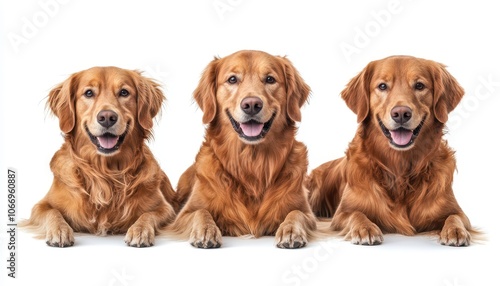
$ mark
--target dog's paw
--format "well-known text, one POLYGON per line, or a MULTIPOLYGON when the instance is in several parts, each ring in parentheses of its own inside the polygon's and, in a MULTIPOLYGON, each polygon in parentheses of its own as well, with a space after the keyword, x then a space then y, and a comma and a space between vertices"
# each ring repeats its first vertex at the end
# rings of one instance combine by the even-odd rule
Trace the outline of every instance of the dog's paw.
POLYGON ((74 236, 72 228, 66 223, 60 224, 54 227, 47 229, 46 234, 46 244, 53 247, 68 247, 74 245, 74 236))
POLYGON ((471 235, 465 228, 461 227, 444 227, 441 232, 440 235, 439 241, 442 245, 453 246, 469 246, 471 241, 471 235))
POLYGON ((155 239, 155 228, 151 225, 136 222, 129 228, 126 234, 124 241, 128 246, 137 247, 149 247, 154 245, 155 239))
POLYGON ((299 224, 290 222, 283 222, 278 229, 275 236, 276 242, 276 247, 281 248, 291 249, 300 248, 306 246, 308 242, 307 237, 307 233, 305 229, 299 224))
POLYGON ((346 238, 351 240, 351 243, 358 245, 380 245, 383 241, 383 233, 377 225, 373 223, 367 224, 359 224, 352 227, 346 238))
POLYGON ((222 244, 222 235, 220 230, 215 223, 209 223, 204 225, 200 224, 194 227, 190 235, 189 243, 194 247, 207 249, 210 248, 219 248, 222 244))

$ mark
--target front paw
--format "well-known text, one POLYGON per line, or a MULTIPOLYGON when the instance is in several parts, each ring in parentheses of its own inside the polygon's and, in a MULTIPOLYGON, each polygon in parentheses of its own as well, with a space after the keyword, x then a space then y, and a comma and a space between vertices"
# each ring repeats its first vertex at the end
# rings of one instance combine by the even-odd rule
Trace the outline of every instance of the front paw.
POLYGON ((291 249, 300 248, 306 246, 308 242, 307 237, 307 232, 300 224, 288 222, 283 222, 278 229, 276 233, 276 247, 281 248, 291 249))
POLYGON ((154 245, 155 239, 155 231, 154 226, 136 222, 129 228, 125 237, 124 241, 128 246, 137 247, 149 247, 154 245))
POLYGON ((64 223, 47 229, 46 234, 46 244, 53 247, 68 247, 74 245, 74 237, 72 228, 66 223, 64 223))
POLYGON ((352 244, 361 245, 380 245, 383 241, 383 234, 379 227, 375 224, 370 222, 365 224, 361 223, 351 227, 351 229, 346 236, 346 240, 350 238, 352 244))
POLYGON ((463 215, 451 215, 447 218, 441 231, 439 241, 442 245, 455 246, 466 246, 470 245, 471 241, 471 235, 467 229, 465 225, 469 225, 468 218, 463 215))
POLYGON ((444 227, 441 232, 440 235, 439 241, 442 245, 453 246, 469 246, 471 241, 471 236, 470 234, 465 228, 461 227, 444 227))
POLYGON ((190 235, 189 243, 194 247, 207 249, 210 248, 219 248, 222 243, 222 235, 220 230, 215 223, 209 223, 205 224, 198 224, 194 226, 192 231, 190 235))

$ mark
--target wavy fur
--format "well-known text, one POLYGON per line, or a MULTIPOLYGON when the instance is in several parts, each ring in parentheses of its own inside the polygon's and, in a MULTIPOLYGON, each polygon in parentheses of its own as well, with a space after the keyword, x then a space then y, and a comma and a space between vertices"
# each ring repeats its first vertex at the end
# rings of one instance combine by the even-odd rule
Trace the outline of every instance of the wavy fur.
POLYGON ((302 185, 307 169, 307 150, 303 144, 295 140, 296 127, 295 122, 301 119, 300 108, 308 98, 310 90, 288 59, 256 51, 241 51, 227 57, 214 59, 207 67, 194 94, 195 99, 204 113, 203 122, 207 124, 205 139, 193 165, 181 176, 177 189, 178 201, 183 207, 175 222, 169 227, 168 231, 187 237, 193 246, 204 248, 220 247, 223 235, 257 237, 275 234, 277 247, 294 248, 305 246, 316 228, 316 221, 308 204, 306 191, 302 185), (263 104, 262 110, 256 116, 274 114, 274 120, 270 129, 263 139, 256 142, 246 142, 234 129, 227 114, 241 114, 240 106, 247 97, 259 98, 263 104), (239 78, 236 84, 228 83, 228 78, 234 75, 239 78), (266 82, 267 76, 272 76, 276 82, 266 82))
POLYGON ((468 219, 455 199, 452 189, 453 174, 456 168, 454 152, 442 138, 446 118, 463 96, 464 92, 454 77, 450 75, 443 65, 429 60, 403 56, 396 56, 372 62, 349 83, 342 93, 342 97, 350 108, 358 115, 359 126, 355 136, 347 148, 346 156, 323 164, 312 171, 306 182, 307 188, 311 191, 309 198, 313 211, 320 216, 332 217, 331 229, 337 231, 356 244, 380 244, 383 240, 383 233, 396 233, 408 235, 438 230, 441 244, 457 246, 470 245, 472 235, 480 233, 473 229, 468 219), (408 123, 416 126, 422 120, 422 128, 411 147, 394 147, 381 127, 393 125, 394 108, 403 106, 413 113, 408 123))
POLYGON ((48 245, 61 247, 74 245, 73 231, 84 232, 100 235, 126 233, 125 240, 127 244, 140 247, 153 245, 155 232, 174 219, 176 207, 175 193, 166 175, 161 169, 144 140, 150 138, 154 117, 160 110, 164 97, 157 83, 144 77, 138 72, 112 67, 95 67, 72 75, 65 81, 57 86, 49 93, 48 106, 59 119, 60 127, 64 134, 64 144, 54 155, 50 163, 54 177, 52 185, 46 196, 33 207, 31 217, 20 225, 37 231, 39 236, 44 237, 48 245), (110 110, 116 114, 117 122, 107 130, 125 130, 126 135, 118 150, 104 155, 90 139, 87 129, 98 130, 105 129, 97 122, 102 110, 110 110), (93 91, 92 97, 84 95, 89 90, 93 91), (121 90, 126 90, 128 94, 120 95, 121 90))

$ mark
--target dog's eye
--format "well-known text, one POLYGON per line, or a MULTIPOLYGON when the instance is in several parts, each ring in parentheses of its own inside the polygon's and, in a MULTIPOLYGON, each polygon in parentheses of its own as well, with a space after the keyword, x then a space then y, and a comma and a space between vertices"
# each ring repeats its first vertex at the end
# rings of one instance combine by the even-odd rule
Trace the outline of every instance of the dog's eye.
POLYGON ((423 90, 425 87, 426 86, 422 83, 421 82, 417 82, 415 85, 415 89, 419 90, 423 90))
POLYGON ((383 83, 382 83, 378 85, 379 90, 382 90, 383 91, 387 89, 388 88, 387 84, 383 83))
POLYGON ((121 89, 119 93, 120 96, 125 97, 126 97, 130 94, 128 90, 124 89, 121 89))
POLYGON ((94 95, 93 91, 89 89, 90 90, 87 90, 84 92, 84 96, 88 98, 90 98, 94 96, 94 95))
POLYGON ((275 78, 271 76, 267 76, 265 80, 266 83, 270 84, 274 84, 276 81, 276 79, 275 78))
POLYGON ((237 81, 238 81, 236 76, 231 76, 227 81, 228 83, 233 84, 237 83, 237 81))

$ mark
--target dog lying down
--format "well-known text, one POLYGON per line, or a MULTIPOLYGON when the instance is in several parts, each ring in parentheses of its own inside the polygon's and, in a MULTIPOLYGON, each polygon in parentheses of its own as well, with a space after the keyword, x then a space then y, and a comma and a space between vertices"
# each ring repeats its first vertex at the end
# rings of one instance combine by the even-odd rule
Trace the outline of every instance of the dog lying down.
POLYGON ((373 245, 383 243, 383 233, 396 233, 412 236, 417 233, 437 231, 441 245, 466 246, 471 243, 472 234, 480 234, 471 227, 469 220, 456 201, 452 188, 453 174, 456 168, 454 153, 442 138, 443 130, 449 114, 459 103, 464 94, 464 90, 442 64, 433 61, 407 56, 394 56, 369 63, 360 73, 351 80, 341 94, 350 109, 356 113, 359 126, 354 138, 350 143, 344 157, 325 163, 313 170, 305 183, 310 191, 309 199, 313 210, 318 216, 331 217, 331 229, 339 232, 354 244, 373 245))
POLYGON ((166 175, 161 169, 145 142, 151 135, 153 124, 153 117, 160 111, 164 96, 156 83, 137 72, 113 67, 96 67, 73 74, 50 92, 48 98, 48 105, 53 113, 59 118, 59 124, 64 136, 64 144, 53 156, 50 166, 54 176, 52 185, 45 197, 33 207, 31 217, 19 225, 36 230, 49 246, 66 247, 74 244, 74 231, 101 235, 126 233, 125 241, 128 245, 138 247, 153 246, 155 239, 155 234, 161 227, 174 220, 176 205, 174 200, 175 193, 166 175))
POLYGON ((179 180, 177 191, 178 201, 182 208, 176 220, 168 229, 185 235, 193 246, 200 248, 214 248, 222 246, 222 236, 240 236, 249 235, 256 237, 273 234, 276 238, 276 245, 281 248, 300 248, 307 244, 311 234, 316 228, 316 220, 307 201, 307 194, 303 184, 308 164, 306 147, 295 139, 296 122, 301 120, 300 108, 306 101, 311 91, 287 58, 272 55, 259 51, 240 51, 226 57, 214 59, 206 68, 194 93, 194 98, 203 112, 203 123, 207 124, 205 138, 193 165, 186 170, 179 180))

